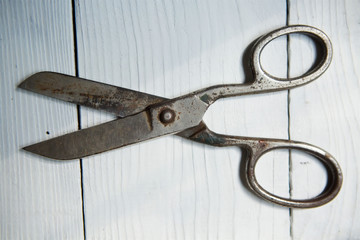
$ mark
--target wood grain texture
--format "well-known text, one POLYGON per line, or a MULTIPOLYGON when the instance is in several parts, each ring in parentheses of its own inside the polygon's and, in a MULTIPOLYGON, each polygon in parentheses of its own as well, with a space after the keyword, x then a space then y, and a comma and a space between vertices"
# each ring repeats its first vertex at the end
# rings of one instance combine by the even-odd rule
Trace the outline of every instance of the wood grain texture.
MULTIPOLYGON (((290 116, 291 126, 291 138, 304 140, 320 146, 332 153, 341 164, 344 176, 344 181, 342 189, 338 197, 332 202, 323 207, 306 211, 294 210, 292 216, 293 222, 292 231, 293 239, 360 239, 359 182, 359 166, 358 147, 360 143, 360 82, 359 78, 360 34, 360 18, 358 12, 360 5, 359 1, 299 1, 291 0, 290 5, 290 24, 302 23, 315 26, 326 32, 332 40, 334 54, 332 64, 326 73, 319 79, 309 86, 291 91, 291 112, 290 116)), ((294 156, 292 179, 294 186, 293 197, 304 197, 315 194, 320 189, 314 189, 314 182, 324 182, 324 174, 322 169, 318 167, 313 162, 298 156, 294 156)), ((290 41, 291 54, 290 59, 290 71, 297 74, 304 69, 304 63, 311 61, 313 56, 309 53, 315 51, 310 41, 303 41, 303 44, 294 44, 290 41)))
POLYGON ((0 136, 0 239, 82 239, 83 233, 79 161, 65 162, 54 161, 25 153, 21 148, 29 144, 77 129, 76 107, 17 89, 17 85, 27 77, 38 71, 49 70, 70 74, 74 73, 72 18, 71 1, 59 1, 52 3, 45 1, 0 1, 0 136))
MULTIPOLYGON (((239 176, 241 152, 238 148, 219 149, 189 142, 174 136, 168 136, 84 159, 84 198, 86 229, 86 236, 91 239, 123 238, 128 239, 208 239, 288 239, 290 235, 290 221, 288 209, 272 205, 257 198, 245 188, 239 176)), ((244 82, 242 54, 247 46, 259 36, 286 23, 286 3, 282 1, 269 2, 264 1, 158 1, 78 1, 76 5, 76 21, 78 29, 79 76, 171 98, 214 84, 244 82)), ((287 92, 230 99, 215 104, 206 115, 206 121, 212 129, 222 133, 255 136, 287 138, 287 92)), ((286 153, 269 154, 257 172, 268 189, 287 197, 288 193, 288 169, 286 153)), ((286 46, 284 38, 267 49, 264 57, 274 74, 286 74, 286 46), (273 55, 283 56, 274 61, 273 55)), ((81 109, 82 127, 86 127, 111 119, 111 116, 85 109, 81 109)))

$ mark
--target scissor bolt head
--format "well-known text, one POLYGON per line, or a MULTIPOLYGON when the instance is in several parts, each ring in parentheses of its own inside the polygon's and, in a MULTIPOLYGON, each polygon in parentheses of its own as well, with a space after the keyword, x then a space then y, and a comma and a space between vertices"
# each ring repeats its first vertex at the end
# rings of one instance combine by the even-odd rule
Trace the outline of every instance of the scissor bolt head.
POLYGON ((166 124, 171 123, 175 120, 175 112, 172 110, 167 108, 163 110, 162 110, 159 115, 160 120, 161 122, 166 124))

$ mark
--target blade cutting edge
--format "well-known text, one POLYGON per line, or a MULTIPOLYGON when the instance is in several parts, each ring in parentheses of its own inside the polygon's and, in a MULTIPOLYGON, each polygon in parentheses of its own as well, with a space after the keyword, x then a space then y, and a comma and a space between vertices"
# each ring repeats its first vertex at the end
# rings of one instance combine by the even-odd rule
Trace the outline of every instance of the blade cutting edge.
POLYGON ((134 115, 101 124, 96 126, 84 129, 35 144, 22 148, 25 150, 46 157, 61 160, 68 160, 80 158, 128 145, 156 137, 159 135, 152 130, 150 117, 146 111, 134 115))

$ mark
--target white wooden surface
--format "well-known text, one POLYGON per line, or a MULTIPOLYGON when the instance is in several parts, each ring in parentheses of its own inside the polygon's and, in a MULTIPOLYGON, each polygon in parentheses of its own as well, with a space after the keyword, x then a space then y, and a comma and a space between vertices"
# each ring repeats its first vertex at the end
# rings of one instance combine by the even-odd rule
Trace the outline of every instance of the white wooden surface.
MULTIPOLYGON (((290 24, 297 23, 311 24, 324 30, 332 39, 334 54, 332 64, 323 77, 309 86, 291 91, 291 118, 291 138, 296 139, 310 141, 315 144, 327 149, 337 158, 342 167, 344 178, 342 190, 336 200, 323 207, 308 211, 293 210, 292 222, 293 236, 297 239, 360 239, 359 180, 359 166, 360 160, 358 156, 360 140, 360 71, 359 67, 360 49, 360 17, 357 10, 360 6, 360 1, 324 1, 320 4, 313 1, 292 1, 290 5, 290 24)), ((312 181, 301 181, 301 176, 305 176, 311 172, 312 164, 302 164, 300 160, 294 163, 293 180, 298 188, 305 191, 312 181)), ((305 53, 291 63, 301 69, 302 61, 306 61, 309 47, 290 45, 292 50, 301 47, 298 52, 305 53)), ((300 193, 294 189, 294 197, 300 193)))
POLYGON ((17 85, 27 77, 37 71, 50 70, 74 74, 74 50, 72 26, 72 7, 70 2, 47 3, 42 1, 0 1, 0 84, 1 88, 0 105, 0 127, 1 131, 0 160, 0 239, 79 239, 83 238, 82 207, 79 161, 65 162, 53 161, 33 156, 20 149, 26 145, 77 129, 76 107, 17 89, 17 85))
MULTIPOLYGON (((359 2, 355 1, 233 1, 147 1, 143 0, 101 1, 61 1, 52 4, 39 1, 12 1, 0 0, 0 11, 1 157, 0 161, 1 181, 0 187, 1 239, 157 239, 360 239, 360 228, 358 164, 356 148, 359 144, 360 98, 359 76, 360 36, 359 2), (213 105, 204 118, 212 130, 226 134, 283 138, 288 138, 288 122, 291 139, 309 142, 326 149, 337 158, 344 172, 344 185, 338 197, 326 206, 308 210, 291 210, 270 204, 256 197, 246 189, 241 177, 241 151, 236 148, 219 149, 194 143, 172 136, 165 137, 83 159, 82 172, 78 160, 67 162, 52 161, 20 151, 22 146, 78 129, 76 106, 15 89, 19 83, 34 72, 46 70, 75 74, 75 49, 78 53, 79 76, 171 98, 212 84, 241 82, 245 79, 243 52, 254 39, 271 30, 286 25, 287 19, 290 24, 302 23, 318 27, 326 32, 332 40, 334 52, 333 62, 328 71, 314 83, 290 92, 288 113, 288 92, 234 98, 220 101, 213 105), (76 50, 73 34, 76 25, 76 50), (72 15, 74 9, 75 23, 72 15)), ((312 160, 293 152, 290 167, 287 152, 276 152, 267 155, 259 164, 257 176, 266 188, 282 196, 307 197, 319 192, 326 181, 322 168, 312 160)), ((287 69, 286 38, 281 38, 268 46, 263 55, 264 64, 270 72, 279 76, 298 74, 308 67, 312 59, 314 50, 312 43, 304 38, 291 37, 289 45, 290 68, 287 69)), ((110 115, 81 108, 81 124, 83 128, 112 119, 110 115)))

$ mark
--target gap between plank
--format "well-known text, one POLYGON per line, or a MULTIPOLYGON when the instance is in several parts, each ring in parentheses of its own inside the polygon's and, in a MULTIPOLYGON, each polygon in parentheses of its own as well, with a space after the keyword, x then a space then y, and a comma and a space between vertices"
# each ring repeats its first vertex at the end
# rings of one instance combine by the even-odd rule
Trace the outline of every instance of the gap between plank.
MULTIPOLYGON (((292 190, 293 186, 292 181, 292 158, 291 151, 289 148, 288 168, 289 188, 289 197, 291 200, 292 196, 292 190)), ((291 97, 290 92, 291 94, 290 90, 291 89, 287 90, 287 105, 288 125, 288 130, 287 128, 288 136, 288 140, 291 140, 291 130, 290 132, 291 127, 291 123, 290 119, 291 115, 290 108, 291 97)), ((290 78, 290 36, 288 35, 286 36, 287 60, 287 78, 290 78)), ((290 227, 289 231, 290 239, 293 239, 293 212, 292 208, 289 208, 289 215, 290 227)), ((286 0, 286 26, 289 26, 290 14, 290 0, 286 0)))
MULTIPOLYGON (((75 77, 79 77, 78 56, 77 34, 76 19, 76 8, 77 0, 71 0, 72 2, 72 12, 73 32, 74 52, 75 72, 75 77)), ((84 201, 84 197, 83 176, 83 159, 81 158, 79 159, 80 171, 80 177, 81 191, 82 209, 83 229, 83 234, 85 240, 86 238, 86 227, 85 220, 84 201)), ((77 112, 78 130, 81 130, 81 116, 80 105, 77 105, 77 112)))

